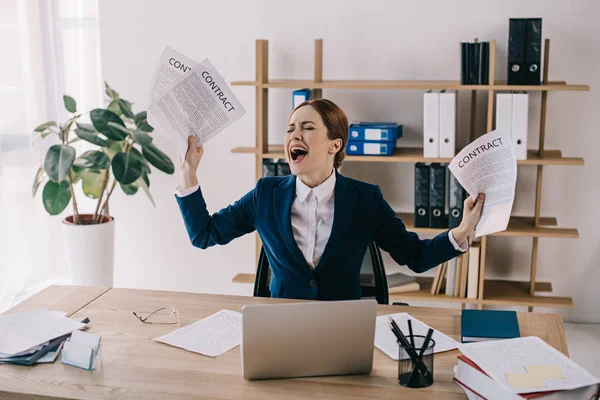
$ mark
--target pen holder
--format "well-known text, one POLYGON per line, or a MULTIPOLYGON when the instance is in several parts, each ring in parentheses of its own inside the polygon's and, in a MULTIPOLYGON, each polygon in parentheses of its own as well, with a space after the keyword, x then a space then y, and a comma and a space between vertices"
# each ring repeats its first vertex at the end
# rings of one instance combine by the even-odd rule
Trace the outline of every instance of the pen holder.
MULTIPOLYGON (((406 347, 399 342, 398 381, 401 385, 411 388, 422 388, 430 386, 433 382, 434 352, 435 341, 431 339, 422 354, 421 360, 417 363, 411 357, 406 347)), ((425 341, 425 336, 418 335, 406 336, 409 343, 414 342, 416 353, 418 355, 425 341)))

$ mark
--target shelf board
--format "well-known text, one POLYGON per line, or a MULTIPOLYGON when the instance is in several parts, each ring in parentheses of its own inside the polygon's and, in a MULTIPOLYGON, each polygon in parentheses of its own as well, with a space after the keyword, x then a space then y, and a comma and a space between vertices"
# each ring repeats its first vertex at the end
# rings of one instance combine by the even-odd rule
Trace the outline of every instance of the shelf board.
POLYGON ((269 80, 268 82, 262 83, 255 81, 233 81, 230 85, 237 86, 253 86, 265 88, 277 88, 298 89, 302 88, 317 89, 392 89, 415 90, 445 89, 450 90, 487 90, 508 91, 512 90, 527 91, 589 91, 589 86, 578 84, 572 85, 562 81, 550 82, 546 85, 508 85, 503 81, 496 81, 494 85, 462 85, 458 80, 324 80, 321 82, 315 82, 311 80, 269 80))
MULTIPOLYGON (((509 305, 539 307, 560 308, 573 308, 573 303, 572 298, 568 297, 545 296, 533 295, 529 295, 529 282, 510 281, 502 280, 485 280, 485 294, 483 299, 470 299, 448 296, 444 294, 435 295, 431 295, 430 291, 433 278, 417 278, 421 286, 421 290, 413 292, 390 294, 390 303, 401 300, 436 301, 458 303, 490 305, 509 305)), ((551 291, 551 284, 547 282, 536 282, 536 292, 547 291, 551 291)))
MULTIPOLYGON (((390 303, 400 300, 408 300, 431 301, 474 304, 501 305, 512 305, 545 307, 558 308, 573 308, 573 303, 572 299, 568 297, 532 296, 529 293, 529 282, 500 280, 486 280, 484 285, 486 294, 482 300, 461 298, 450 296, 443 294, 435 295, 431 295, 430 291, 433 278, 418 277, 417 280, 421 286, 421 290, 413 292, 390 294, 390 303)), ((255 279, 255 274, 247 273, 239 273, 231 281, 235 283, 253 284, 255 279)), ((552 292, 552 286, 550 282, 536 282, 536 292, 552 292)))
MULTIPOLYGON (((555 228, 557 222, 556 218, 548 217, 544 217, 540 218, 540 227, 534 227, 534 217, 511 216, 507 229, 504 231, 491 234, 490 236, 532 237, 576 238, 579 238, 578 230, 567 228, 555 228)), ((403 221, 406 226, 407 230, 421 233, 438 234, 449 229, 447 228, 423 228, 414 226, 414 213, 397 213, 397 216, 403 221)))
MULTIPOLYGON (((452 158, 425 158, 423 155, 423 148, 419 147, 397 147, 391 156, 347 156, 343 161, 354 162, 426 162, 449 163, 452 158)), ((542 157, 538 156, 538 151, 534 150, 528 150, 528 158, 525 160, 517 160, 518 165, 562 165, 581 166, 585 164, 583 158, 575 157, 563 157, 560 150, 545 150, 542 157)), ((279 158, 285 158, 283 150, 283 145, 271 145, 268 152, 261 155, 262 159, 279 158)), ((258 154, 256 148, 248 146, 234 147, 231 153, 242 154, 258 154)))

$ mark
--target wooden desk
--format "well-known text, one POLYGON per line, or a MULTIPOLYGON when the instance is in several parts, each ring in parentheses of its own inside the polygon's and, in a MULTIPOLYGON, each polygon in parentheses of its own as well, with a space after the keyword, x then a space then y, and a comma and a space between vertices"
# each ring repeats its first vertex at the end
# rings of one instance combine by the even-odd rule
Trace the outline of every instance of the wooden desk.
MULTIPOLYGON (((458 350, 435 355, 435 384, 425 389, 406 389, 397 383, 397 363, 375 348, 374 353, 374 368, 370 375, 342 376, 251 381, 242 379, 239 347, 216 358, 207 357, 153 341, 152 339, 175 329, 175 325, 155 325, 143 324, 132 315, 132 311, 148 312, 171 302, 180 312, 182 327, 223 309, 239 311, 244 304, 260 304, 292 301, 260 298, 139 290, 53 286, 7 312, 27 311, 45 306, 57 309, 64 305, 76 317, 90 317, 89 331, 102 335, 102 365, 95 371, 86 371, 57 362, 30 367, 9 365, 0 365, 0 398, 138 398, 151 399, 199 397, 203 398, 288 399, 320 398, 325 399, 386 399, 410 398, 415 399, 465 399, 465 395, 451 380, 458 350)), ((562 318, 553 314, 519 313, 518 317, 522 336, 537 335, 563 353, 568 354, 562 318)), ((413 316, 458 340, 460 332, 460 310, 416 307, 377 306, 378 315, 406 311, 413 316)))

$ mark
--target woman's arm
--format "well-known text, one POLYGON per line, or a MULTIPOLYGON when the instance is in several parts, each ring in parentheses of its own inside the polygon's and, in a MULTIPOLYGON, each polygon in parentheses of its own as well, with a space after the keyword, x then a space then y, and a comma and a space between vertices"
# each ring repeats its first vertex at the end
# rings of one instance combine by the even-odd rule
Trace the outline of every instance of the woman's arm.
MULTIPOLYGON (((407 231, 405 226, 401 219, 397 218, 395 213, 383 197, 381 190, 377 187, 375 221, 373 237, 378 246, 389 253, 396 262, 401 265, 406 265, 412 270, 418 273, 424 272, 441 264, 461 254, 461 252, 456 250, 449 240, 449 231, 444 232, 431 239, 420 240, 416 233, 407 231)), ((462 243, 459 238, 455 237, 458 244, 462 243)))
MULTIPOLYGON (((208 212, 206 204, 200 188, 185 196, 176 196, 191 243, 196 247, 204 249, 217 244, 225 244, 238 237, 255 230, 254 219, 256 213, 257 193, 260 181, 254 189, 233 204, 215 213, 211 216, 208 212)), ((194 139, 190 136, 188 140, 188 149, 184 161, 180 161, 181 182, 177 192, 184 192, 198 185, 196 171, 203 154, 203 148, 195 146, 194 139)))

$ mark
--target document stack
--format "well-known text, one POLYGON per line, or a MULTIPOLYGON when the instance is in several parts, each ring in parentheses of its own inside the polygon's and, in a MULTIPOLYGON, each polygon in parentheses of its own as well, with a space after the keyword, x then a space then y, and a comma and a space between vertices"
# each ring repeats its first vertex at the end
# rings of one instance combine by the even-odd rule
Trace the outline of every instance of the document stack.
POLYGON ((470 400, 481 399, 492 400, 497 399, 517 400, 538 398, 542 400, 577 399, 595 399, 599 389, 600 380, 581 367, 538 337, 518 338, 467 344, 459 346, 462 355, 458 356, 458 363, 455 367, 453 381, 462 388, 470 400))
POLYGON ((473 42, 475 43, 461 42, 461 84, 466 85, 487 85, 489 81, 489 42, 473 42))
POLYGON ((349 125, 349 137, 346 149, 347 155, 368 155, 389 156, 393 154, 396 146, 396 140, 402 136, 402 126, 395 123, 360 122, 349 125))
POLYGON ((0 359, 0 363, 7 363, 25 365, 31 365, 44 362, 54 362, 62 344, 74 331, 82 329, 86 324, 64 317, 65 313, 59 311, 37 310, 35 311, 4 315, 0 315, 0 359))

